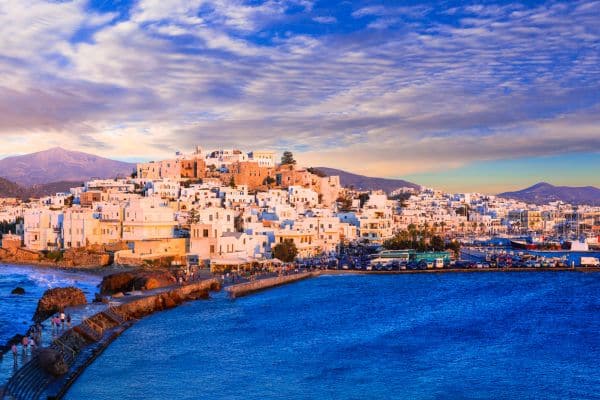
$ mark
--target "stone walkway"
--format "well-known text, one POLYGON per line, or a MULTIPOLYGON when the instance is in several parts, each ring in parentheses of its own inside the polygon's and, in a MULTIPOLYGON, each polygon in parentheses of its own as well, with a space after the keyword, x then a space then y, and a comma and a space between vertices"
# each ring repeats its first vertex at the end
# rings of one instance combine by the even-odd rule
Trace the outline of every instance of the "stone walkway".
MULTIPOLYGON (((9 350, 0 360, 0 389, 15 372, 31 359, 31 347, 24 351, 23 347, 20 343, 17 347, 18 351, 17 363, 15 364, 12 352, 9 350)), ((90 304, 66 308, 65 313, 71 314, 72 321, 71 326, 75 326, 81 323, 84 319, 104 310, 107 306, 101 303, 94 303, 90 304)), ((42 340, 41 345, 48 348, 52 341, 62 335, 67 330, 66 323, 64 328, 52 331, 52 325, 49 319, 42 323, 42 340)), ((40 346, 40 342, 36 345, 40 346)))

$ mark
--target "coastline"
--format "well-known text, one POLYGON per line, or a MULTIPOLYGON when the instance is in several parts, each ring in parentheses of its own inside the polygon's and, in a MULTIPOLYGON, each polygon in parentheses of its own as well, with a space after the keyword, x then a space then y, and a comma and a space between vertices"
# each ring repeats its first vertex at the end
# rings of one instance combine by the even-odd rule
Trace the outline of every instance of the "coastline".
POLYGON ((11 377, 3 388, 4 392, 0 390, 1 399, 11 395, 19 398, 18 393, 28 393, 35 389, 36 398, 49 398, 58 399, 62 398, 69 388, 85 369, 89 365, 118 337, 138 320, 156 312, 176 307, 187 301, 207 298, 210 291, 217 291, 221 289, 220 281, 214 279, 209 279, 180 286, 178 285, 149 291, 143 294, 120 299, 109 305, 102 311, 86 319, 80 324, 67 331, 54 342, 53 346, 63 352, 69 365, 68 373, 53 379, 42 370, 36 356, 23 366, 11 377))
POLYGON ((87 274, 102 277, 117 272, 124 272, 142 270, 144 269, 142 268, 113 264, 106 266, 97 265, 85 267, 81 266, 66 266, 51 262, 43 262, 39 261, 35 262, 29 261, 9 261, 0 259, 0 269, 4 266, 11 266, 20 267, 20 266, 43 270, 52 270, 62 272, 87 274))
MULTIPOLYGON (((139 319, 163 310, 176 307, 186 301, 194 300, 208 296, 208 291, 220 290, 222 283, 218 280, 214 278, 181 286, 175 286, 148 291, 143 294, 120 299, 118 305, 94 315, 88 320, 99 319, 111 319, 117 323, 95 333, 89 332, 90 328, 99 325, 95 323, 87 324, 83 323, 66 332, 63 336, 76 332, 87 337, 88 342, 79 352, 72 362, 68 373, 54 380, 40 392, 57 399, 62 398, 67 392, 69 388, 83 372, 110 344, 139 319), (119 316, 125 316, 121 321, 119 316)), ((300 272, 281 276, 261 279, 230 285, 224 288, 229 294, 231 299, 246 296, 272 288, 319 276, 356 275, 382 275, 458 273, 517 272, 600 272, 600 268, 506 268, 502 269, 492 268, 480 269, 439 269, 417 270, 383 271, 348 270, 320 270, 300 272)), ((19 377, 19 370, 8 382, 6 386, 7 390, 18 388, 15 377, 19 377)), ((62 268, 57 269, 61 271, 66 271, 62 268)), ((66 269, 75 272, 72 268, 66 269)), ((35 268, 39 265, 29 266, 35 268)), ((101 267, 104 271, 107 267, 101 267)))

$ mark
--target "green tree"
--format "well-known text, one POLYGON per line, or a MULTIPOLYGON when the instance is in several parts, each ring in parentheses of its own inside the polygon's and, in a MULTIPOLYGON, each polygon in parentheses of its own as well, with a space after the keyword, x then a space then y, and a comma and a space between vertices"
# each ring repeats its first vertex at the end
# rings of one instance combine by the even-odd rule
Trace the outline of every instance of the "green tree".
POLYGON ((433 251, 441 251, 445 249, 445 243, 442 237, 438 235, 434 235, 431 239, 430 242, 430 246, 433 251))
POLYGON ((196 208, 192 208, 189 212, 189 221, 191 224, 198 223, 199 221, 199 214, 197 209, 196 208))
POLYGON ((293 153, 289 151, 285 151, 281 159, 281 164, 286 165, 295 165, 296 163, 296 161, 293 156, 293 153))
POLYGON ((269 187, 277 181, 273 178, 274 177, 268 176, 263 180, 263 185, 265 185, 269 187))
POLYGON ((338 204, 338 207, 341 212, 348 212, 352 210, 352 197, 347 195, 345 196, 341 196, 336 200, 338 204))
POLYGON ((298 253, 297 248, 295 244, 292 240, 284 240, 284 241, 274 246, 273 251, 273 256, 278 259, 284 262, 292 262, 296 257, 298 253))
POLYGON ((359 206, 360 208, 364 208, 363 207, 369 199, 370 197, 369 193, 361 193, 359 196, 360 205, 359 206))

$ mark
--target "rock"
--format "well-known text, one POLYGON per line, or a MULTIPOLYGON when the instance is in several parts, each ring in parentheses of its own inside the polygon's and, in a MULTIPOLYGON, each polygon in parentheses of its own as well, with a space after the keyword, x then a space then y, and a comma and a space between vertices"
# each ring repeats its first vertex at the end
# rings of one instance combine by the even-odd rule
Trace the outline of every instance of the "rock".
POLYGON ((34 322, 42 322, 54 314, 63 310, 67 307, 87 304, 87 300, 82 290, 74 287, 68 287, 64 288, 56 288, 47 290, 39 301, 33 319, 34 322))
POLYGON ((54 376, 60 376, 65 374, 68 370, 68 366, 64 360, 63 356, 59 351, 49 348, 42 348, 38 351, 39 363, 42 369, 47 372, 54 376))
POLYGON ((117 273, 111 274, 104 277, 100 285, 100 294, 110 294, 118 292, 122 292, 131 291, 132 283, 135 277, 133 273, 129 272, 119 272, 117 273))
POLYGON ((151 272, 143 272, 137 275, 134 281, 134 288, 142 290, 150 290, 163 287, 169 286, 175 284, 176 280, 172 274, 166 271, 153 271, 151 272))
POLYGON ((167 294, 166 294, 162 296, 163 300, 164 308, 167 309, 173 308, 177 306, 178 304, 175 299, 170 296, 167 294))
POLYGON ((129 292, 135 290, 149 290, 172 285, 176 283, 176 281, 172 274, 166 271, 141 271, 137 272, 121 272, 105 276, 102 281, 100 288, 101 294, 111 294, 119 292, 129 292))
POLYGON ((21 287, 15 287, 11 292, 11 294, 20 295, 26 294, 25 293, 25 289, 21 287))
POLYGON ((209 291, 207 288, 206 290, 202 290, 193 292, 188 295, 188 299, 192 300, 205 299, 210 299, 210 296, 209 291))

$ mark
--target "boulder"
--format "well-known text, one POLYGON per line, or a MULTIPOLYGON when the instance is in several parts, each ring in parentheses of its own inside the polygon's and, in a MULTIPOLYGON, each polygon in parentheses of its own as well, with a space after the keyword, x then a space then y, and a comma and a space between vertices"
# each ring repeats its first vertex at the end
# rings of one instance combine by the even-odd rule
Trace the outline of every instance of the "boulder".
POLYGON ((100 294, 111 294, 119 292, 125 292, 130 291, 132 287, 132 283, 135 278, 134 273, 130 272, 120 272, 111 274, 104 277, 100 285, 100 294))
POLYGON ((42 322, 54 314, 63 310, 67 307, 87 304, 87 300, 82 290, 75 287, 67 287, 63 288, 56 288, 47 290, 39 301, 33 319, 34 322, 42 322))
POLYGON ((176 283, 176 281, 173 275, 167 271, 141 271, 137 272, 121 272, 105 276, 102 281, 100 288, 101 294, 113 294, 119 292, 126 292, 134 290, 149 290, 172 285, 176 283))
POLYGON ((207 289, 203 290, 201 290, 190 293, 187 297, 187 298, 191 300, 205 299, 210 299, 210 297, 209 290, 207 289))
POLYGON ((11 292, 11 294, 20 295, 26 294, 25 293, 25 289, 21 287, 15 287, 11 292))
POLYGON ((58 351, 54 349, 48 348, 42 348, 38 351, 39 363, 42 369, 48 373, 56 377, 63 375, 68 371, 68 366, 64 360, 62 354, 58 351))
POLYGON ((134 281, 134 285, 135 289, 146 290, 150 290, 163 287, 169 286, 175 284, 176 280, 172 274, 167 271, 154 271, 150 272, 143 272, 137 275, 134 281))

